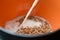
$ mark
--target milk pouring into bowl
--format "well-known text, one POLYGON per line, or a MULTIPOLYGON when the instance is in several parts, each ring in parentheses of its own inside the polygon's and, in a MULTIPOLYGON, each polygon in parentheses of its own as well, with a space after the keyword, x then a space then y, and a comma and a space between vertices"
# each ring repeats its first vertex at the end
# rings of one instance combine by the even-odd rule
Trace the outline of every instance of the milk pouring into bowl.
POLYGON ((15 33, 15 34, 18 34, 18 35, 21 34, 22 35, 22 34, 26 34, 26 37, 27 35, 31 35, 32 34, 33 35, 34 34, 34 35, 37 34, 38 35, 39 34, 40 35, 40 34, 44 34, 46 32, 46 33, 50 33, 51 32, 51 28, 50 28, 51 27, 50 24, 45 19, 42 18, 37 16, 29 16, 34 7, 36 6, 36 4, 37 4, 38 0, 35 0, 32 6, 28 12, 25 18, 24 16, 21 17, 21 16, 17 18, 16 18, 16 20, 14 19, 14 20, 9 21, 6 23, 5 28, 6 28, 6 30, 9 30, 12 33, 14 34, 15 33), (22 23, 19 22, 19 20, 21 20, 23 18, 23 20, 22 23), (29 17, 32 17, 29 19, 29 17), (37 19, 38 21, 36 21, 37 19), (20 29, 21 31, 19 31, 20 29), (36 18, 34 19, 34 18, 36 18), (45 27, 47 27, 45 28, 45 27), (40 30, 40 29, 42 29, 40 30), (47 31, 47 30, 49 30, 47 31), (26 31, 28 31, 26 32, 26 31), (24 18, 23 18, 24 17, 24 18), (17 21, 17 22, 16 21, 17 21), (47 23, 47 24, 46 24, 47 23), (21 29, 22 28, 22 29, 21 29), (46 28, 47 28, 47 29, 46 28), (46 30, 45 29, 46 29, 46 30), (29 31, 28 30, 29 30, 29 31), (31 32, 30 32, 31 31, 31 32), (17 32, 17 33, 16 33, 17 32))

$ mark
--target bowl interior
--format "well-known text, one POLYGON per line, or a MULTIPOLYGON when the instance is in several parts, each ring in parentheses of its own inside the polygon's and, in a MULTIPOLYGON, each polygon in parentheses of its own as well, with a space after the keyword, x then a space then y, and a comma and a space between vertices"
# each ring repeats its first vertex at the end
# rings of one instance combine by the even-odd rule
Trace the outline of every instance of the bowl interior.
MULTIPOLYGON (((16 17, 24 15, 26 15, 27 12, 31 6, 34 0, 25 0, 27 1, 23 0, 1 0, 0 3, 1 4, 0 7, 1 5, 0 10, 0 24, 3 28, 5 24, 5 23, 10 20, 15 18, 16 17)), ((31 13, 31 15, 40 16, 44 18, 48 21, 49 21, 52 27, 53 32, 54 31, 60 28, 60 17, 59 19, 60 15, 60 0, 39 0, 38 4, 36 6, 31 13)))

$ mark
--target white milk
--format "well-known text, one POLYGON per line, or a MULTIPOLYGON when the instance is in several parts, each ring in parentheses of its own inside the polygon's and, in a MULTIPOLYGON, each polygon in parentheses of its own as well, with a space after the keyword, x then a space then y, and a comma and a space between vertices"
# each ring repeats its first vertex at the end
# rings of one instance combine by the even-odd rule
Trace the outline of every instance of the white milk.
POLYGON ((41 27, 42 25, 42 23, 40 22, 35 22, 37 21, 27 19, 23 25, 23 28, 29 27, 30 28, 37 27, 41 27))
MULTIPOLYGON (((36 27, 41 27, 43 25, 41 24, 43 23, 39 22, 33 20, 27 19, 23 25, 23 28, 27 28, 27 27, 31 28, 36 27)), ((9 22, 7 22, 5 28, 13 32, 16 32, 19 27, 20 23, 19 22, 15 22, 11 21, 9 22)))
POLYGON ((7 22, 5 26, 5 29, 9 30, 11 33, 15 33, 17 31, 20 24, 19 22, 7 22))

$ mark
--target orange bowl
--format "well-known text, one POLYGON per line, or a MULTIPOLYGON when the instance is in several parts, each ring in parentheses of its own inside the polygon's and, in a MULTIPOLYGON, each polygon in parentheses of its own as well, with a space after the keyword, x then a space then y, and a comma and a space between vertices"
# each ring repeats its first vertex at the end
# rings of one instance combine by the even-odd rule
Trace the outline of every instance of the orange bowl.
MULTIPOLYGON (((18 16, 26 15, 26 14, 30 8, 32 4, 34 1, 35 0, 1 0, 0 3, 0 26, 4 27, 5 23, 8 21, 13 19, 18 16)), ((44 18, 49 21, 52 27, 52 30, 55 31, 59 29, 60 27, 60 0, 39 0, 38 4, 36 6, 31 13, 31 15, 40 16, 44 18)))

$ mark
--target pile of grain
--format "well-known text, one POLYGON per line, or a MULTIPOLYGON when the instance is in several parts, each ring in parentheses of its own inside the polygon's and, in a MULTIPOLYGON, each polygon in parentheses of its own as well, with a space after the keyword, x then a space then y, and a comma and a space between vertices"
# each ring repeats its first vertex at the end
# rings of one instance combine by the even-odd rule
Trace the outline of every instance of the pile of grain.
MULTIPOLYGON (((48 23, 44 20, 41 18, 33 16, 29 16, 25 23, 23 24, 22 28, 21 28, 17 31, 18 35, 19 33, 26 34, 43 34, 48 33, 52 30, 51 29, 49 25, 49 23, 48 23)), ((24 17, 20 19, 16 22, 18 22, 22 23, 22 22, 24 18, 24 17)))

